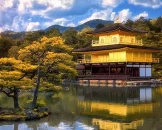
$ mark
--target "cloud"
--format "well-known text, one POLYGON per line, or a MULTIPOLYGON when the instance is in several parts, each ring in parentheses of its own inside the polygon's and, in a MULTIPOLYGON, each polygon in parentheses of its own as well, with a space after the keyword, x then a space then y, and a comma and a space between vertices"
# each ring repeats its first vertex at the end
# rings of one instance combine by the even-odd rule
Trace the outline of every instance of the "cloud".
POLYGON ((116 14, 115 12, 112 12, 110 16, 110 20, 113 21, 115 20, 116 14))
POLYGON ((132 16, 132 13, 130 9, 124 9, 118 12, 114 11, 121 9, 120 5, 119 8, 115 9, 115 7, 116 7, 123 2, 132 4, 146 6, 144 7, 158 8, 162 5, 162 1, 160 0, 147 0, 143 1, 139 0, 128 0, 128 2, 125 1, 127 0, 0 0, 0 31, 10 30, 13 31, 24 31, 28 30, 29 31, 39 29, 44 29, 52 25, 57 24, 65 26, 75 26, 79 24, 81 24, 90 20, 94 19, 113 20, 118 16, 121 21, 125 21, 129 18, 134 20, 139 18, 141 16, 148 18, 148 13, 142 11, 141 14, 140 14, 136 16, 132 16))
POLYGON ((108 10, 97 11, 95 12, 89 17, 80 21, 79 24, 82 24, 90 20, 97 19, 101 19, 106 20, 109 15, 111 14, 111 10, 107 9, 108 10))
POLYGON ((1 0, 0 3, 0 11, 5 10, 9 8, 13 7, 14 1, 15 0, 1 0))
POLYGON ((57 12, 56 10, 61 10, 61 11, 65 10, 66 11, 73 7, 75 0, 0 0, 0 25, 1 31, 7 30, 18 31, 25 31, 25 30, 29 31, 34 30, 39 28, 37 27, 41 27, 40 29, 44 27, 43 24, 43 23, 47 24, 54 23, 64 25, 65 21, 66 22, 65 18, 55 18, 51 16, 48 16, 48 13, 51 12, 55 11, 55 15, 57 12))
POLYGON ((18 5, 17 3, 18 7, 17 6, 18 10, 19 13, 23 13, 27 12, 27 10, 31 9, 33 6, 33 0, 18 0, 18 5))
POLYGON ((65 9, 66 10, 71 8, 75 0, 37 0, 38 3, 44 5, 53 9, 59 8, 60 9, 65 9))
POLYGON ((44 21, 43 27, 45 27, 45 28, 55 24, 64 26, 69 20, 68 20, 64 18, 58 18, 60 19, 55 19, 51 21, 45 22, 44 21))
POLYGON ((118 14, 118 15, 120 22, 122 22, 126 21, 132 17, 132 12, 128 9, 125 9, 121 10, 118 14))
POLYGON ((71 22, 66 25, 69 27, 75 27, 75 24, 72 22, 71 22))
POLYGON ((2 27, 0 27, 0 33, 4 31, 2 27))
POLYGON ((29 19, 28 21, 24 20, 25 19, 21 16, 16 16, 16 18, 15 16, 11 25, 6 24, 6 25, 0 27, 0 32, 10 30, 18 32, 19 31, 31 31, 38 30, 40 26, 40 23, 38 22, 31 22, 29 19))
POLYGON ((102 6, 105 7, 115 7, 124 1, 122 0, 102 0, 102 6))
POLYGON ((145 12, 138 14, 138 15, 133 17, 133 20, 136 20, 140 18, 141 17, 148 18, 148 16, 149 16, 147 12, 145 12))
POLYGON ((41 24, 38 22, 29 22, 26 28, 26 31, 30 31, 37 30, 39 25, 41 24))
POLYGON ((128 1, 130 4, 139 5, 146 7, 154 8, 158 8, 162 6, 162 1, 160 0, 128 0, 128 1))

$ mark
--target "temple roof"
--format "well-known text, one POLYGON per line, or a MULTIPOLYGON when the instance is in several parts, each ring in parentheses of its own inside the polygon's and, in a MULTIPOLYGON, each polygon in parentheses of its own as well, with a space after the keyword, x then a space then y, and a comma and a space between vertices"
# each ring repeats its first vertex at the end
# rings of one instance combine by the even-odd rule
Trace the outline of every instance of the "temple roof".
POLYGON ((140 33, 146 33, 149 31, 136 30, 126 26, 120 23, 116 23, 109 26, 105 27, 104 27, 100 29, 95 29, 94 31, 86 33, 89 34, 95 34, 106 33, 113 32, 119 30, 125 31, 125 32, 140 33))
POLYGON ((126 48, 141 49, 150 50, 157 51, 161 51, 162 49, 161 48, 157 48, 144 46, 131 45, 121 44, 114 44, 112 45, 98 46, 93 46, 84 48, 76 49, 73 50, 74 53, 77 52, 75 53, 80 52, 84 52, 97 51, 108 50, 119 49, 126 48))

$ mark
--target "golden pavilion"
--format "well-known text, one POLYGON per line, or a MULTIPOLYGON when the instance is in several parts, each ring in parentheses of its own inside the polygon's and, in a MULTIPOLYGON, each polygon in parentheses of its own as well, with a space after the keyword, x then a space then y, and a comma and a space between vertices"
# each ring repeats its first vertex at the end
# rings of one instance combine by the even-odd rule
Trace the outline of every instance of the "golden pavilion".
POLYGON ((111 81, 113 82, 117 80, 123 81, 132 80, 150 80, 152 76, 152 64, 155 63, 159 63, 159 58, 154 58, 152 53, 156 53, 160 51, 160 49, 152 47, 144 46, 143 47, 142 40, 143 39, 138 39, 139 36, 147 35, 147 31, 136 30, 126 26, 118 22, 109 26, 99 29, 97 29, 87 34, 93 35, 96 36, 100 37, 98 41, 93 40, 91 46, 86 48, 74 49, 73 52, 74 53, 82 55, 82 59, 78 59, 77 71, 78 69, 78 78, 80 81, 83 80, 93 81, 94 80, 98 81, 99 80, 104 80, 107 82, 111 81))

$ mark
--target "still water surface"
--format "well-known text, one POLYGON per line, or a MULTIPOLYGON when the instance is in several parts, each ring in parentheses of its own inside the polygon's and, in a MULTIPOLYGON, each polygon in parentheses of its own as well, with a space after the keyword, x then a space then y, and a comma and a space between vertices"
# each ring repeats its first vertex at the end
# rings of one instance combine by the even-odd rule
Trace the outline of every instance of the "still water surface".
MULTIPOLYGON (((72 86, 69 91, 64 91, 57 94, 49 93, 41 93, 39 98, 46 102, 50 110, 53 114, 48 117, 44 118, 40 120, 23 122, 0 122, 0 130, 97 130, 101 129, 108 130, 162 130, 162 87, 126 87, 94 87, 72 86)), ((12 100, 8 98, 3 95, 0 95, 0 106, 7 107, 12 107, 12 100)), ((24 106, 26 100, 31 98, 31 94, 27 93, 22 93, 24 94, 20 94, 20 105, 24 106)))

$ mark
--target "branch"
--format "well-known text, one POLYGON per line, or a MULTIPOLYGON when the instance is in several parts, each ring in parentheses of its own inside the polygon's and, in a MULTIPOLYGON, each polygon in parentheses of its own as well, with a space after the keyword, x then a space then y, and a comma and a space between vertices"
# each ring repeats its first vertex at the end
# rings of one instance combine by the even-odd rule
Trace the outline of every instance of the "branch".
POLYGON ((27 71, 22 77, 17 80, 19 80, 23 79, 27 74, 27 71))
POLYGON ((46 51, 44 50, 42 54, 39 55, 39 58, 42 58, 46 51))
POLYGON ((38 70, 33 70, 33 72, 31 74, 30 79, 34 79, 32 78, 36 75, 36 71, 38 70))
POLYGON ((8 88, 10 92, 8 92, 4 90, 3 91, 3 87, 0 87, 0 91, 7 95, 9 97, 14 97, 14 95, 10 95, 14 92, 11 88, 8 88))

